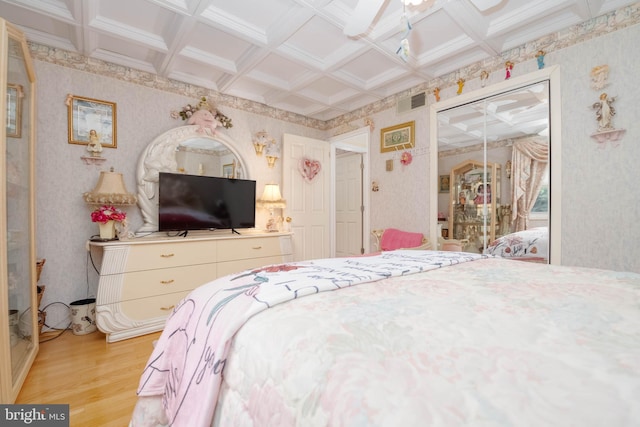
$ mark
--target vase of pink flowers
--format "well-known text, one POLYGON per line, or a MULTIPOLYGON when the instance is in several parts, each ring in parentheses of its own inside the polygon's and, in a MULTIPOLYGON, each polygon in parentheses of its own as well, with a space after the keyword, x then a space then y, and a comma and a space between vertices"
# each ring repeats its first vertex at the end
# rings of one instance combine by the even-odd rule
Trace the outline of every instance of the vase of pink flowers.
POLYGON ((125 221, 126 217, 126 213, 111 205, 103 205, 91 213, 92 222, 98 223, 100 231, 100 239, 111 240, 116 239, 116 228, 115 226, 116 222, 121 223, 125 221))

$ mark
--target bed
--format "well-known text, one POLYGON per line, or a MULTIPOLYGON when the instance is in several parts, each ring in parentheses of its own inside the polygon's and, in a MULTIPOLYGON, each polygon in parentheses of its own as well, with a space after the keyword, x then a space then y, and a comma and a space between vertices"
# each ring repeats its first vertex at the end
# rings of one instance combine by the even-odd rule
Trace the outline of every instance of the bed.
POLYGON ((140 378, 139 396, 131 421, 132 426, 356 426, 636 426, 640 417, 640 274, 516 262, 478 254, 403 249, 369 257, 339 258, 265 267, 221 278, 196 289, 172 312, 140 378))
POLYGON ((502 236, 491 243, 484 251, 485 254, 493 255, 516 260, 546 263, 549 246, 549 233, 547 227, 538 227, 527 230, 519 231, 502 236))

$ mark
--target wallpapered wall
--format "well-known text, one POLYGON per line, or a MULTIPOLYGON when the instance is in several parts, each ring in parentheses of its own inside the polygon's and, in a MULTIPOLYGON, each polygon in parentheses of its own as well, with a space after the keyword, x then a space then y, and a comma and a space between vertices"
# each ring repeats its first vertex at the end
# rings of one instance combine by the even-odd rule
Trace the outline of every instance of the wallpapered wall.
MULTIPOLYGON (((640 88, 636 71, 640 66, 640 50, 636 46, 640 36, 640 27, 637 23, 631 26, 548 53, 544 59, 547 66, 558 64, 561 68, 562 122, 562 264, 640 272, 640 203, 640 187, 634 184, 640 177, 637 171, 640 160, 640 127, 637 123, 640 116, 640 88), (609 85, 602 90, 616 98, 613 125, 617 128, 626 128, 626 133, 617 148, 609 144, 601 147, 589 136, 598 129, 595 111, 592 107, 602 92, 591 89, 590 72, 595 66, 608 64, 610 68, 609 85)), ((429 109, 423 109, 398 116, 393 108, 371 116, 377 127, 373 134, 371 151, 372 179, 379 183, 380 191, 372 194, 371 228, 398 227, 428 233, 429 226, 426 214, 429 208, 428 169, 429 109), (416 119, 416 155, 410 166, 401 166, 399 160, 400 153, 379 153, 379 129, 416 119), (385 172, 385 162, 394 158, 394 172, 385 172)), ((537 70, 537 64, 532 54, 529 60, 517 63, 512 75, 521 75, 537 70)), ((487 85, 502 81, 506 75, 503 69, 491 72, 487 85)), ((457 85, 450 85, 439 92, 443 100, 456 96, 457 85)), ((464 93, 480 89, 480 80, 467 78, 464 93)), ((619 18, 599 18, 592 26, 607 25, 619 18)), ((433 95, 429 95, 428 104, 435 102, 433 95)))
MULTIPOLYGON (((42 302, 43 306, 52 302, 68 303, 88 296, 95 297, 98 278, 91 264, 85 244, 89 237, 98 233, 98 226, 90 220, 91 209, 82 198, 84 192, 92 190, 96 184, 101 170, 109 170, 112 166, 115 171, 123 173, 128 192, 137 194, 136 173, 139 157, 146 146, 165 131, 186 123, 170 118, 170 110, 179 110, 188 103, 195 104, 199 98, 182 96, 41 61, 35 61, 37 77, 37 90, 36 189, 37 257, 47 259, 40 282, 46 285, 46 292, 42 302), (117 103, 117 149, 104 148, 102 154, 107 160, 102 166, 86 165, 80 158, 87 154, 85 145, 69 144, 67 134, 68 125, 65 99, 70 94, 117 103)), ((257 179, 257 190, 260 195, 265 183, 280 183, 282 173, 279 160, 273 169, 268 168, 265 158, 256 156, 252 143, 252 135, 264 129, 281 142, 283 133, 300 134, 315 138, 325 138, 323 131, 249 112, 226 107, 218 108, 233 121, 233 128, 220 130, 236 141, 238 150, 247 163, 251 179, 257 179)), ((142 226, 142 219, 137 206, 125 207, 132 231, 142 226)), ((256 220, 259 225, 266 222, 267 211, 258 210, 256 220)), ((59 307, 52 306, 50 315, 54 316, 59 307)))
MULTIPOLYGON (((193 92, 186 96, 153 88, 143 82, 137 84, 60 65, 65 59, 40 61, 36 51, 37 95, 37 213, 37 257, 48 258, 40 281, 48 287, 42 303, 65 302, 96 295, 97 279, 85 248, 86 239, 97 232, 97 226, 89 220, 90 209, 82 200, 82 193, 93 188, 101 171, 113 167, 124 174, 128 191, 137 192, 135 174, 138 158, 144 147, 164 131, 184 123, 170 118, 169 113, 197 100, 193 92), (100 167, 84 164, 80 158, 85 152, 85 146, 67 144, 67 111, 64 101, 68 93, 117 103, 118 149, 104 149, 103 154, 108 160, 100 167)), ((546 65, 560 64, 562 69, 562 168, 563 214, 562 259, 564 264, 616 269, 640 272, 640 225, 636 222, 640 215, 640 186, 635 185, 640 154, 640 126, 636 125, 640 114, 640 93, 635 72, 640 66, 640 51, 635 44, 640 40, 640 26, 636 6, 633 25, 550 52, 546 56, 546 65), (608 64, 611 70, 607 93, 616 96, 614 126, 628 130, 619 147, 600 147, 589 136, 598 127, 592 106, 600 94, 591 89, 589 74, 593 66, 608 64)), ((251 146, 252 135, 263 128, 280 141, 284 133, 324 139, 365 125, 365 119, 374 123, 370 151, 371 179, 378 182, 380 191, 371 193, 371 228, 395 227, 428 233, 429 187, 428 179, 429 109, 425 108, 401 115, 396 115, 395 104, 386 100, 383 108, 367 108, 328 123, 328 130, 312 121, 294 121, 277 111, 270 114, 244 107, 240 99, 236 107, 219 105, 220 110, 233 120, 234 127, 224 131, 238 143, 238 149, 247 161, 252 178, 258 180, 258 193, 266 182, 281 182, 280 161, 274 169, 267 168, 265 159, 256 157, 251 146), (416 120, 416 145, 412 164, 404 166, 399 163, 400 153, 379 153, 379 129, 412 120, 416 120), (394 169, 388 173, 385 168, 388 159, 393 159, 394 169)), ((524 60, 515 64, 514 75, 528 73, 538 68, 531 52, 523 52, 524 60)), ((458 86, 440 80, 425 83, 425 87, 440 85, 442 99, 454 96, 458 86)), ((142 223, 136 206, 127 209, 133 229, 142 223)), ((487 85, 504 80, 504 70, 493 69, 487 85)), ((464 92, 481 87, 478 79, 468 78, 464 92)), ((431 94, 428 103, 435 102, 431 94)))

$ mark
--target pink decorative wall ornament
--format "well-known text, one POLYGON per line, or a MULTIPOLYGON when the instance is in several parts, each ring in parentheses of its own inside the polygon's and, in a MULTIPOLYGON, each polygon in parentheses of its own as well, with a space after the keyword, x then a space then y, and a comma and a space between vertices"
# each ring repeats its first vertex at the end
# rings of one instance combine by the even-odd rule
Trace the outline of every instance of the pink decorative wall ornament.
POLYGON ((301 158, 298 164, 298 168, 300 172, 303 177, 307 182, 311 182, 317 175, 321 169, 321 165, 319 161, 306 158, 301 158))
POLYGON ((401 156, 400 161, 402 165, 407 165, 411 164, 412 160, 412 154, 408 151, 404 151, 401 156))
POLYGON ((208 129, 212 134, 216 134, 216 127, 221 125, 221 124, 210 111, 202 109, 195 111, 187 121, 187 124, 192 125, 198 125, 199 127, 197 131, 201 133, 208 129))

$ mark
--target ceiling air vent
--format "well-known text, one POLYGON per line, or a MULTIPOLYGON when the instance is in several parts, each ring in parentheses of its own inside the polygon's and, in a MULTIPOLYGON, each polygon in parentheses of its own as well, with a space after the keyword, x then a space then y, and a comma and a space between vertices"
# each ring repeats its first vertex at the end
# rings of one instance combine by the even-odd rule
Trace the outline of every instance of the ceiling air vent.
POLYGON ((426 106, 426 92, 422 92, 417 94, 399 99, 397 105, 397 113, 403 113, 417 109, 426 106))

